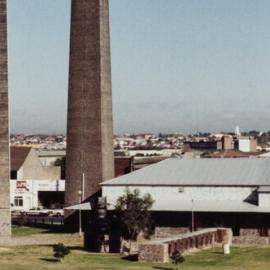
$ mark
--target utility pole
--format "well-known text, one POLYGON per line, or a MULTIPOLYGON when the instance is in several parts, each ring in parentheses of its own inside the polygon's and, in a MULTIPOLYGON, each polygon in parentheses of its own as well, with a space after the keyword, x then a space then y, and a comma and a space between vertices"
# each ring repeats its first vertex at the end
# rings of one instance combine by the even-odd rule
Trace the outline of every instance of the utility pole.
POLYGON ((191 219, 191 231, 194 232, 194 201, 192 198, 192 204, 191 219))
MULTIPOLYGON (((84 188, 85 182, 85 173, 82 173, 81 184, 81 190, 78 191, 79 199, 79 204, 81 205, 84 200, 84 190, 85 186, 84 188)), ((82 234, 82 211, 83 210, 79 209, 79 235, 81 238, 82 234)))
MULTIPOLYGON (((81 210, 79 207, 79 235, 81 238, 82 234, 82 219, 81 210)), ((79 201, 79 205, 81 205, 82 201, 82 190, 80 190, 78 191, 79 201)))

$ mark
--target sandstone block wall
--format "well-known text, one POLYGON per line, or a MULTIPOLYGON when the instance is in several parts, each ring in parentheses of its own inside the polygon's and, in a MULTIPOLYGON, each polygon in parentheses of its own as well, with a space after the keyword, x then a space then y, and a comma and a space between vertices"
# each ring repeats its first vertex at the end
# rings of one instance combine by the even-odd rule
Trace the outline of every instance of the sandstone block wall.
POLYGON ((189 228, 187 227, 156 227, 155 230, 155 237, 158 238, 162 238, 167 237, 184 233, 186 233, 190 232, 189 228))
POLYGON ((170 257, 176 250, 182 253, 189 252, 193 250, 206 248, 213 247, 218 244, 231 244, 232 240, 232 234, 231 229, 220 228, 218 229, 206 229, 198 231, 191 233, 182 234, 172 237, 159 240, 150 241, 139 245, 139 261, 146 262, 155 262, 162 263, 169 262, 170 257))
POLYGON ((152 262, 156 263, 163 262, 168 262, 169 260, 169 251, 168 244, 164 243, 166 244, 162 244, 144 245, 145 244, 139 245, 139 261, 148 262, 152 262))
POLYGON ((250 236, 249 236, 234 236, 233 239, 233 244, 238 245, 268 245, 270 243, 269 241, 269 237, 250 236))
POLYGON ((240 236, 260 236, 260 231, 257 229, 240 229, 240 233, 239 231, 240 236))

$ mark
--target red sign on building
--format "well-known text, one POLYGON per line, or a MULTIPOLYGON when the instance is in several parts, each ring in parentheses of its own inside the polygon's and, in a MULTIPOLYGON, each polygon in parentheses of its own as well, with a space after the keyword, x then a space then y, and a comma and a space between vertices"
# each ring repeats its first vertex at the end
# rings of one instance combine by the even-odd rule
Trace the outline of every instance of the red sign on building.
POLYGON ((22 191, 20 192, 25 191, 29 191, 29 189, 27 185, 27 181, 16 181, 16 187, 17 191, 22 191))

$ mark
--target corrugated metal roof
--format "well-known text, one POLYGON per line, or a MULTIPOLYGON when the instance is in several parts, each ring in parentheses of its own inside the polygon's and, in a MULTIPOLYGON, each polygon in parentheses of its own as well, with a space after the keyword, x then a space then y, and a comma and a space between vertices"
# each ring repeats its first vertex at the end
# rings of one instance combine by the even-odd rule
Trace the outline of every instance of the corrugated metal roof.
POLYGON ((260 188, 259 186, 258 193, 270 193, 270 186, 261 186, 260 188))
POLYGON ((229 159, 193 159, 189 160, 179 159, 169 159, 146 167, 137 171, 100 183, 105 186, 107 185, 126 186, 132 185, 135 186, 153 186, 157 185, 164 186, 179 186, 183 185, 200 186, 251 186, 270 185, 270 159, 248 158, 229 159))
POLYGON ((67 207, 63 208, 66 210, 90 210, 92 209, 91 206, 90 202, 87 202, 85 203, 74 205, 67 207))

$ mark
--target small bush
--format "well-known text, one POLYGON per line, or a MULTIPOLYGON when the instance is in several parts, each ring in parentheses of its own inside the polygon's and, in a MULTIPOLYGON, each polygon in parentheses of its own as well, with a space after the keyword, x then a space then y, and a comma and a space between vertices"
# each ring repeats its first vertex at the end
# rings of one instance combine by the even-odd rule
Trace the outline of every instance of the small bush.
POLYGON ((70 251, 68 247, 67 247, 62 243, 58 243, 58 244, 53 246, 54 256, 56 258, 60 259, 60 260, 70 253, 70 251))
POLYGON ((175 250, 171 257, 172 261, 176 266, 176 269, 179 269, 179 265, 185 261, 185 259, 182 255, 177 249, 176 252, 175 250))

